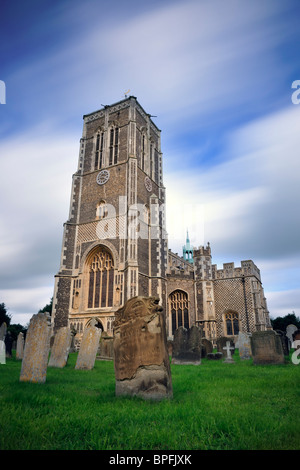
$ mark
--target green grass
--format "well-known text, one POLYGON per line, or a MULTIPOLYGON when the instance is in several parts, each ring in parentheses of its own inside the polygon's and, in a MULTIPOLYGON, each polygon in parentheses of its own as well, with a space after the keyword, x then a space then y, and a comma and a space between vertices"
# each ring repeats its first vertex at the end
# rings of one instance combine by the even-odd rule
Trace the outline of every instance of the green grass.
POLYGON ((200 366, 171 365, 174 399, 151 403, 138 398, 115 397, 115 376, 112 362, 96 361, 94 369, 90 371, 75 370, 76 354, 71 354, 67 366, 63 369, 48 368, 46 384, 38 384, 19 382, 21 363, 14 358, 8 359, 6 365, 0 365, 0 449, 5 450, 192 450, 285 450, 300 449, 299 403, 300 365, 296 366, 287 358, 285 365, 254 366, 251 361, 243 361, 235 354, 235 364, 224 364, 220 361, 203 360, 200 366))

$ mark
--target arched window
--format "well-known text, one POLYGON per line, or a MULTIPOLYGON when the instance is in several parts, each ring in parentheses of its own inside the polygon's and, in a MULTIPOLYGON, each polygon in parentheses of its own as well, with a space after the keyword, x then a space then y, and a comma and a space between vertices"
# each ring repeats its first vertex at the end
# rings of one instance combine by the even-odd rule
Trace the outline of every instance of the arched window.
POLYGON ((237 312, 226 312, 225 315, 226 335, 229 336, 234 335, 238 335, 239 331, 239 317, 237 312))
POLYGON ((117 164, 118 160, 118 156, 119 138, 119 128, 117 127, 112 127, 110 130, 109 152, 109 165, 117 164))
POLYGON ((88 292, 88 308, 104 308, 113 306, 114 273, 114 264, 112 256, 106 248, 100 246, 89 259, 88 264, 89 277, 88 292))
POLYGON ((97 206, 96 212, 96 216, 97 220, 101 220, 106 217, 107 217, 108 213, 108 212, 105 200, 104 202, 102 199, 97 206))
POLYGON ((102 130, 101 132, 99 131, 96 136, 96 141, 95 160, 95 170, 97 169, 101 169, 103 165, 103 159, 104 155, 103 151, 104 147, 104 133, 102 130))
POLYGON ((189 314, 188 299, 188 295, 185 291, 177 290, 170 294, 169 299, 170 308, 171 312, 172 324, 172 334, 174 334, 175 330, 181 326, 186 327, 184 328, 189 328, 189 314))

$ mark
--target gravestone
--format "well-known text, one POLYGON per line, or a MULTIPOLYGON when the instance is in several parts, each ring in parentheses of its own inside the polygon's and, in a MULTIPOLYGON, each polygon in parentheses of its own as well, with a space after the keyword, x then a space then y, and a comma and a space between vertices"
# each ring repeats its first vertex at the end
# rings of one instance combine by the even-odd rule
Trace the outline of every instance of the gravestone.
POLYGON ((106 332, 103 332, 101 336, 97 355, 97 359, 106 360, 113 360, 113 337, 108 335, 106 332))
POLYGON ((247 360, 251 358, 251 348, 250 335, 246 333, 240 332, 239 333, 238 337, 239 355, 241 360, 247 360))
POLYGON ((23 332, 20 332, 17 339, 16 355, 16 359, 21 360, 23 359, 24 349, 24 336, 23 332))
POLYGON ((259 331, 252 333, 251 340, 251 347, 253 360, 253 364, 284 364, 284 356, 280 337, 275 331, 271 330, 266 331, 259 331))
POLYGON ((5 344, 3 340, 0 340, 0 364, 6 364, 6 351, 5 344))
POLYGON ((4 340, 6 348, 6 356, 7 358, 11 358, 12 356, 12 349, 13 341, 10 330, 8 331, 6 335, 4 340))
POLYGON ((52 367, 63 368, 67 363, 68 358, 70 350, 71 342, 71 332, 68 326, 59 329, 56 334, 54 338, 54 342, 52 347, 49 361, 48 366, 52 367))
POLYGON ((213 351, 213 346, 212 342, 206 339, 207 338, 202 338, 202 350, 201 355, 203 358, 208 356, 207 355, 212 353, 213 351))
POLYGON ((173 350, 172 359, 172 364, 176 364, 197 365, 201 364, 201 333, 198 327, 195 325, 188 329, 183 328, 185 327, 180 327, 175 331, 174 336, 173 350))
POLYGON ((89 370, 93 369, 95 362, 102 330, 96 327, 96 321, 92 320, 89 327, 88 325, 84 330, 79 352, 77 358, 75 369, 85 369, 89 370))
POLYGON ((291 324, 286 327, 286 336, 288 337, 289 343, 289 350, 292 346, 293 340, 293 333, 298 329, 295 325, 291 324))
POLYGON ((288 356, 289 354, 290 345, 289 344, 289 340, 285 332, 280 330, 274 330, 280 337, 282 345, 284 355, 288 356))
POLYGON ((226 356, 225 360, 222 362, 227 363, 234 363, 233 359, 232 358, 231 353, 232 349, 234 351, 235 349, 233 345, 232 347, 230 341, 227 341, 225 347, 223 347, 223 350, 225 350, 227 355, 226 356))
POLYGON ((20 376, 20 381, 25 382, 44 383, 46 380, 47 366, 50 347, 50 315, 46 312, 33 315, 30 321, 29 327, 27 332, 24 351, 20 376))
POLYGON ((116 396, 125 395, 138 396, 144 399, 160 400, 166 398, 171 398, 173 394, 170 365, 167 347, 167 340, 164 314, 158 298, 152 297, 135 297, 128 300, 125 305, 116 312, 114 326, 114 363, 116 383, 116 396))
POLYGON ((7 326, 5 322, 3 322, 0 327, 0 340, 4 341, 7 331, 7 326))
POLYGON ((235 350, 235 345, 233 339, 229 337, 223 337, 225 336, 221 337, 216 340, 217 350, 218 352, 222 352, 223 354, 223 348, 227 346, 226 345, 227 341, 230 341, 230 347, 233 347, 235 350))

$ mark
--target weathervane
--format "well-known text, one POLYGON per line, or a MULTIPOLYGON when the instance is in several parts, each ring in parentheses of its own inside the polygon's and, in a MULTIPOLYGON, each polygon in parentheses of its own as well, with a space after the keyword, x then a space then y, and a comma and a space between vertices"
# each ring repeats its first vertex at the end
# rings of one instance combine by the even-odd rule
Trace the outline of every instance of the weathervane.
POLYGON ((128 96, 129 91, 130 92, 130 89, 124 93, 126 99, 128 96))

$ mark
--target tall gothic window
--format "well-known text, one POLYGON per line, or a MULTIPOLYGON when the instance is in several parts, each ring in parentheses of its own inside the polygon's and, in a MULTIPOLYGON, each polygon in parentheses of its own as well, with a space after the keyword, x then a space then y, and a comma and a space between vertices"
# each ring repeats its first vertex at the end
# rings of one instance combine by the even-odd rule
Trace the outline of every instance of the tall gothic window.
POLYGON ((117 127, 113 127, 110 129, 110 133, 109 152, 109 165, 112 165, 117 163, 118 159, 118 155, 119 137, 119 128, 117 127))
POLYGON ((114 265, 112 255, 103 247, 99 247, 90 259, 89 264, 89 280, 88 303, 88 308, 101 308, 113 306, 114 271, 114 265))
POLYGON ((172 334, 174 334, 175 330, 181 326, 186 327, 184 328, 189 328, 189 316, 188 299, 188 295, 185 291, 177 290, 170 294, 169 299, 171 311, 172 323, 172 334))
POLYGON ((104 132, 98 132, 96 136, 96 142, 95 161, 95 169, 101 169, 103 165, 104 162, 103 161, 104 153, 103 155, 104 143, 104 132))
POLYGON ((226 333, 228 336, 233 335, 238 335, 239 331, 239 318, 238 313, 234 312, 227 312, 226 314, 225 312, 225 317, 226 333))

